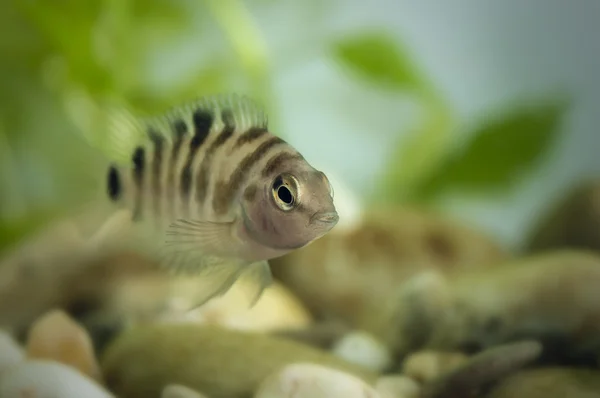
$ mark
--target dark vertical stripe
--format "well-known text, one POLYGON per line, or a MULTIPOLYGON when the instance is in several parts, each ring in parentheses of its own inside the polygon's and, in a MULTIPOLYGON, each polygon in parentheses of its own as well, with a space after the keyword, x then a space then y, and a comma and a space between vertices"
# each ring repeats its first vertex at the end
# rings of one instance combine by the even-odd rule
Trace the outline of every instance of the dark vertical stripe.
POLYGON ((145 171, 146 159, 145 155, 145 151, 143 147, 137 147, 134 152, 132 157, 133 167, 133 180, 136 186, 135 193, 135 199, 133 211, 133 220, 136 221, 140 219, 142 214, 143 198, 143 180, 145 171))
POLYGON ((164 145, 164 139, 157 131, 150 130, 149 135, 154 147, 152 165, 152 196, 154 213, 158 219, 161 214, 161 202, 162 198, 161 179, 162 162, 164 145))
POLYGON ((170 162, 171 166, 171 171, 173 171, 181 148, 182 143, 187 133, 187 126, 183 121, 179 120, 174 122, 174 126, 173 126, 175 134, 174 137, 170 162))
POLYGON ((248 175, 251 171, 252 167, 264 157, 274 147, 287 144, 284 140, 276 136, 272 137, 261 144, 252 152, 243 158, 231 175, 228 181, 222 181, 216 184, 212 205, 215 212, 221 215, 226 213, 233 199, 246 180, 248 175))
POLYGON ((173 125, 173 129, 174 133, 176 139, 182 139, 183 137, 187 132, 187 127, 186 123, 182 120, 179 119, 174 121, 173 125))
POLYGON ((176 171, 177 162, 183 141, 188 129, 186 123, 182 120, 177 120, 173 122, 173 133, 174 131, 173 144, 171 150, 171 155, 168 164, 166 183, 167 187, 164 195, 167 197, 167 205, 170 205, 170 214, 171 218, 174 218, 176 214, 176 201, 177 195, 175 187, 176 171))
POLYGON ((258 192, 258 188, 256 184, 250 184, 244 191, 243 196, 244 200, 249 201, 250 201, 254 200, 258 192))
POLYGON ((224 109, 221 113, 221 118, 225 126, 232 127, 236 126, 235 125, 234 117, 233 113, 231 109, 224 109))
POLYGON ((203 141, 205 140, 209 133, 211 128, 214 121, 214 117, 212 112, 200 109, 193 113, 194 137, 192 141, 192 146, 200 146, 203 141))
POLYGON ((182 200, 186 214, 189 214, 189 210, 191 205, 189 198, 192 185, 192 165, 197 152, 200 147, 206 140, 209 134, 214 121, 213 113, 199 108, 193 115, 194 134, 190 142, 190 146, 187 158, 180 177, 181 181, 180 189, 182 200))
POLYGON ((198 110, 193 114, 194 134, 190 142, 190 146, 187 159, 181 174, 181 183, 180 188, 182 197, 187 204, 191 188, 192 174, 192 164, 195 156, 199 148, 208 136, 214 120, 213 114, 205 110, 198 110))
POLYGON ((115 166, 111 165, 109 168, 107 182, 107 189, 109 197, 112 202, 117 201, 121 197, 122 191, 122 186, 120 176, 118 171, 115 166))
POLYGON ((206 151, 204 155, 196 181, 196 199, 199 204, 205 203, 207 193, 212 160, 215 151, 226 143, 234 135, 235 127, 233 120, 233 116, 230 110, 224 110, 221 115, 224 126, 223 128, 217 137, 206 151))
POLYGON ((259 127, 252 127, 242 134, 239 137, 231 150, 233 151, 244 145, 252 142, 258 139, 264 135, 269 131, 265 128, 259 127))
POLYGON ((134 176, 134 180, 136 184, 141 185, 143 178, 145 166, 145 151, 143 147, 137 147, 134 152, 132 159, 133 164, 134 168, 133 170, 134 176))
POLYGON ((220 133, 211 146, 210 151, 213 152, 225 144, 233 135, 235 128, 233 116, 230 110, 224 110, 222 113, 222 119, 224 126, 220 133))

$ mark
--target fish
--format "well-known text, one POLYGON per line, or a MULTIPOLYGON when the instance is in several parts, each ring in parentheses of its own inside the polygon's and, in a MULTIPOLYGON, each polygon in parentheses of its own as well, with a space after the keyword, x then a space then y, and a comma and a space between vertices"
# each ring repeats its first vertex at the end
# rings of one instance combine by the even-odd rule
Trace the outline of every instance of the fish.
POLYGON ((144 239, 144 249, 155 255, 162 269, 173 275, 210 277, 212 287, 198 297, 194 309, 211 298, 224 294, 240 277, 250 277, 257 287, 251 305, 255 303, 272 280, 269 260, 306 246, 334 228, 339 218, 333 199, 333 188, 326 174, 310 165, 301 153, 286 141, 269 130, 267 113, 258 103, 248 97, 236 94, 217 94, 198 98, 151 117, 139 117, 127 110, 112 113, 106 139, 111 150, 111 160, 105 169, 104 194, 109 203, 127 212, 128 219, 144 239))

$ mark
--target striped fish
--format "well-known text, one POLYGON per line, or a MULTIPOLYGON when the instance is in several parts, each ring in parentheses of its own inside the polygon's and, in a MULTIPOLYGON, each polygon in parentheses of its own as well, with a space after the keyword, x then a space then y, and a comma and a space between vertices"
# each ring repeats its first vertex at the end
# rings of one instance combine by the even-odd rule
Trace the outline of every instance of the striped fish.
POLYGON ((337 224, 338 216, 333 201, 333 190, 325 174, 312 167, 301 154, 285 141, 269 132, 266 114, 258 105, 248 98, 235 95, 217 95, 199 99, 154 118, 137 119, 124 112, 119 119, 115 117, 108 136, 115 160, 106 171, 106 197, 114 204, 128 210, 133 224, 138 226, 150 238, 148 247, 159 256, 161 266, 171 273, 193 275, 219 275, 214 284, 197 305, 228 290, 242 274, 249 275, 258 282, 253 304, 271 280, 271 272, 267 261, 304 246, 327 233, 337 224))

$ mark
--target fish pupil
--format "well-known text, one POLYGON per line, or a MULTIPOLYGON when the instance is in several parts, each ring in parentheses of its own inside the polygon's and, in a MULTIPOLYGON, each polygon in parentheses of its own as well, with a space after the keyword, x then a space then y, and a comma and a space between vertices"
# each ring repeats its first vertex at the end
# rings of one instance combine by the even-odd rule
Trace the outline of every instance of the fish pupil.
POLYGON ((279 199, 288 205, 291 205, 293 202, 293 197, 291 192, 288 188, 284 186, 280 186, 277 191, 277 196, 278 194, 279 199))

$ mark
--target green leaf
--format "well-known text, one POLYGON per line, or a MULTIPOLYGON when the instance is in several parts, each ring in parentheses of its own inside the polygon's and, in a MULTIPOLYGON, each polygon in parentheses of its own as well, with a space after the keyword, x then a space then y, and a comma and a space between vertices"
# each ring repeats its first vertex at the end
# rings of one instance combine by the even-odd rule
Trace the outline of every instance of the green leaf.
POLYGON ((381 32, 365 32, 361 34, 344 38, 333 45, 333 56, 336 61, 357 75, 373 83, 394 89, 402 90, 420 88, 422 80, 406 49, 402 49, 389 35, 381 32))
POLYGON ((471 135, 472 139, 463 150, 448 157, 435 172, 425 179, 414 193, 417 198, 428 199, 449 188, 475 192, 488 191, 496 191, 505 189, 538 164, 545 153, 552 147, 557 137, 562 119, 568 108, 568 101, 555 99, 535 102, 535 105, 524 106, 506 113, 501 117, 489 118, 471 135))

